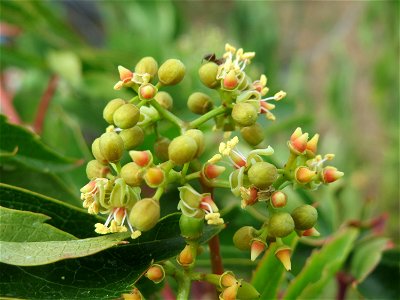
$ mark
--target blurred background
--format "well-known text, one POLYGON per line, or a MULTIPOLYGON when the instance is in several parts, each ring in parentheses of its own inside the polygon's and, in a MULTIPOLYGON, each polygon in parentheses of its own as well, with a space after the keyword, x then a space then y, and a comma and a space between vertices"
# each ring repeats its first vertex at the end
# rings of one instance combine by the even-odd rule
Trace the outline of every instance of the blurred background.
MULTIPOLYGON (((187 119, 195 117, 185 111, 187 97, 194 91, 213 92, 200 85, 197 72, 204 55, 210 53, 222 54, 226 42, 249 51, 256 51, 256 57, 247 70, 256 77, 265 72, 272 94, 283 89, 289 95, 273 110, 277 117, 276 122, 265 122, 266 143, 275 147, 277 160, 283 163, 287 156, 286 141, 296 127, 300 126, 311 134, 321 133, 319 152, 337 154, 333 164, 345 173, 344 179, 328 188, 324 188, 313 194, 321 204, 322 220, 321 233, 329 233, 346 221, 355 220, 386 222, 385 233, 397 243, 399 238, 399 6, 397 1, 215 1, 184 2, 180 1, 0 1, 1 27, 1 110, 12 122, 26 125, 41 135, 43 141, 64 155, 87 161, 91 159, 90 143, 105 130, 106 124, 102 118, 102 109, 109 100, 119 97, 130 98, 128 91, 114 91, 113 86, 118 80, 117 65, 132 69, 141 57, 151 55, 161 63, 168 58, 178 58, 185 63, 188 73, 181 85, 166 89, 173 95, 175 108, 187 119), (39 114, 46 110, 45 118, 39 114)), ((39 174, 23 169, 3 169, 2 181, 23 187, 67 201, 79 203, 77 190, 87 182, 83 166, 65 174, 39 174)), ((245 223, 244 219, 232 222, 232 229, 245 223)), ((236 216, 232 209, 232 219, 236 216)), ((296 197, 309 197, 305 194, 296 197)))

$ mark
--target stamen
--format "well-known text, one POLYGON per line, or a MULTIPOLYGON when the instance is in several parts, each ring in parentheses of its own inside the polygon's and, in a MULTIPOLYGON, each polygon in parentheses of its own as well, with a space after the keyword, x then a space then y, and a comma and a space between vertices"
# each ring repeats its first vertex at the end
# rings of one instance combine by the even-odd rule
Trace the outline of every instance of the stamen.
POLYGON ((105 224, 103 225, 107 227, 108 227, 108 226, 110 222, 113 218, 113 213, 111 212, 108 217, 105 224))
POLYGON ((127 222, 128 226, 131 232, 133 233, 134 231, 132 226, 129 220, 129 219, 128 217, 127 222))
POLYGON ((209 210, 210 211, 206 211, 204 208, 203 211, 205 211, 207 213, 213 213, 213 209, 212 209, 211 205, 206 202, 201 202, 202 207, 203 206, 206 206, 209 210))

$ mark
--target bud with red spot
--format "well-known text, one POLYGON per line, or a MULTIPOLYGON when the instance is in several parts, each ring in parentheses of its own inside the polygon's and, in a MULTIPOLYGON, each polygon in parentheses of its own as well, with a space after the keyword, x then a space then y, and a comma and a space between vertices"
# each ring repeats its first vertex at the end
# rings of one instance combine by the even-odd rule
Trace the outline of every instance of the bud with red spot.
POLYGON ((303 154, 307 147, 308 135, 308 133, 302 133, 302 128, 298 127, 291 136, 289 142, 288 141, 288 146, 292 153, 299 155, 303 154))
POLYGON ((344 173, 337 170, 337 168, 330 166, 326 166, 322 171, 321 178, 322 176, 322 181, 325 183, 330 183, 334 182, 340 178, 344 175, 344 173))
POLYGON ((145 274, 146 277, 151 280, 155 283, 157 284, 161 282, 165 277, 165 273, 164 269, 161 265, 157 264, 153 264, 147 271, 145 274))

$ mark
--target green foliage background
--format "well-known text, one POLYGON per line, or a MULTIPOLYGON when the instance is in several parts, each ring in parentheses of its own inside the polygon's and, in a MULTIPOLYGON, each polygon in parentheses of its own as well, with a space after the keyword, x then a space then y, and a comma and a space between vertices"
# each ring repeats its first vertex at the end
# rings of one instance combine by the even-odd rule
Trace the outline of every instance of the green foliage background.
MULTIPOLYGON (((214 52, 220 55, 226 42, 257 53, 253 63, 248 69, 255 74, 266 73, 271 91, 285 90, 289 95, 276 107, 276 122, 265 122, 266 143, 274 147, 277 161, 283 162, 287 154, 286 139, 298 125, 311 133, 321 133, 320 153, 336 153, 335 166, 346 173, 344 179, 328 188, 323 188, 312 195, 307 193, 289 195, 296 201, 310 202, 314 199, 321 200, 320 213, 320 232, 327 236, 347 220, 368 220, 388 211, 388 224, 384 232, 398 244, 399 181, 399 7, 396 1, 343 2, 203 1, 190 2, 172 1, 113 1, 83 2, 0 1, 0 22, 16 26, 20 31, 17 36, 3 37, 0 56, 3 83, 13 94, 13 103, 24 124, 33 124, 42 94, 52 74, 60 76, 59 85, 49 107, 41 136, 43 142, 63 156, 85 161, 91 160, 91 154, 88 145, 103 132, 106 125, 101 116, 104 105, 113 98, 130 96, 127 91, 115 91, 111 88, 118 81, 117 64, 131 69, 141 57, 151 55, 161 62, 172 56, 181 59, 187 67, 188 74, 179 86, 166 89, 174 96, 174 107, 187 119, 194 117, 185 110, 187 97, 194 91, 210 92, 198 81, 197 70, 205 54, 214 52)), ((79 206, 79 188, 86 183, 84 164, 71 170, 52 170, 19 161, 0 165, 1 182, 28 189, 79 206)), ((247 277, 255 266, 244 262, 247 255, 234 250, 230 240, 235 229, 251 222, 258 224, 254 214, 243 212, 229 204, 225 211, 226 218, 232 220, 230 227, 221 234, 225 264, 247 277)), ((1 151, 13 151, 4 148, 6 132, 2 129, 1 151)), ((200 266, 209 267, 208 260, 206 256, 198 261, 200 266)), ((305 260, 299 255, 297 269, 294 274, 299 272, 305 260)), ((151 148, 151 137, 142 148, 151 148)), ((228 203, 232 204, 239 199, 230 198, 228 203)), ((167 128, 165 135, 175 135, 167 128)), ((299 250, 309 253, 310 249, 306 247, 299 250)), ((167 207, 164 213, 174 211, 167 207)), ((332 292, 327 286, 327 296, 332 292)))

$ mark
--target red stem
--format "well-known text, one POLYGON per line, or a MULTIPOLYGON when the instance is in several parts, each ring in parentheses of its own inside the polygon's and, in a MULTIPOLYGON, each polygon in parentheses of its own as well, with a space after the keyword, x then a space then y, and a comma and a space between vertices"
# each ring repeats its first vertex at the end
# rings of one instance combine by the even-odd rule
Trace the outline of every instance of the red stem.
POLYGON ((45 116, 52 98, 53 98, 57 86, 58 80, 59 79, 57 75, 52 75, 49 80, 46 90, 44 92, 40 101, 35 120, 33 126, 35 132, 39 134, 42 133, 45 116))
POLYGON ((0 84, 0 99, 1 109, 4 114, 8 117, 9 121, 15 124, 21 124, 21 120, 19 115, 15 109, 12 102, 13 102, 12 96, 7 92, 3 85, 3 77, 1 77, 0 84))
POLYGON ((168 283, 165 283, 164 287, 161 292, 163 299, 168 300, 175 300, 176 298, 173 291, 168 283))
POLYGON ((222 260, 222 258, 220 254, 220 246, 219 235, 214 235, 209 242, 210 256, 212 269, 212 273, 220 275, 221 274, 223 274, 224 270, 222 260))

